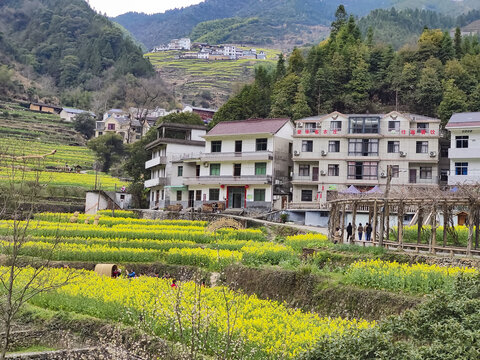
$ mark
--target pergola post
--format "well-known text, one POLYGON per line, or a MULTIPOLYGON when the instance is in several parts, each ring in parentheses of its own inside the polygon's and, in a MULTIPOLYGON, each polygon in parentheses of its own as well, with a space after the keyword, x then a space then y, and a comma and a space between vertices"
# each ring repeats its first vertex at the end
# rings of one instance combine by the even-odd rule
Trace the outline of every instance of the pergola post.
POLYGON ((346 214, 346 202, 343 203, 342 214, 342 220, 341 229, 341 239, 340 243, 344 243, 345 224, 346 214))
POLYGON ((436 217, 436 207, 434 204, 432 208, 431 225, 431 251, 434 255, 436 252, 436 230, 437 226, 436 217))
POLYGON ((471 202, 469 206, 468 221, 468 237, 467 252, 467 256, 471 256, 471 252, 473 245, 473 237, 474 221, 474 217, 475 207, 476 209, 475 203, 471 202))
POLYGON ((370 222, 370 224, 372 227, 373 237, 371 238, 372 244, 373 242, 374 246, 377 239, 376 233, 377 235, 377 225, 378 209, 377 200, 375 200, 374 203, 373 222, 373 227, 370 222))
POLYGON ((352 234, 351 243, 354 244, 355 242, 356 235, 357 231, 356 228, 356 224, 357 206, 358 206, 357 201, 354 200, 353 204, 352 213, 352 234))
POLYGON ((418 211, 417 230, 417 244, 420 244, 421 240, 421 233, 423 225, 423 208, 420 206, 419 205, 418 211))
POLYGON ((445 202, 443 210, 443 221, 444 225, 443 230, 443 247, 446 247, 447 243, 447 239, 449 223, 450 219, 449 221, 450 214, 449 216, 449 207, 447 203, 445 202))
POLYGON ((398 220, 398 236, 397 240, 400 246, 403 248, 403 225, 404 209, 404 205, 403 201, 401 201, 398 206, 398 210, 397 214, 398 220))

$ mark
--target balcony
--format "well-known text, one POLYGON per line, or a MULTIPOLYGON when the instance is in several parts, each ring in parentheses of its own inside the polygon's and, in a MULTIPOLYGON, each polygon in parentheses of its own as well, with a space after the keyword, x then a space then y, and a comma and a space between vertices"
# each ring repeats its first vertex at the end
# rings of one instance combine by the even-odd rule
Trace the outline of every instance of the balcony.
POLYGON ((148 180, 146 180, 144 186, 146 187, 144 188, 149 188, 157 186, 165 186, 166 184, 166 178, 162 177, 164 178, 156 178, 148 180))
POLYGON ((273 160, 273 153, 270 151, 259 151, 257 152, 226 152, 204 153, 199 155, 200 161, 204 162, 219 161, 262 161, 273 160))
POLYGON ((474 159, 478 158, 478 154, 479 150, 478 148, 473 149, 471 148, 450 148, 448 151, 448 157, 451 159, 474 159))
POLYGON ((243 175, 238 177, 230 176, 208 176, 188 177, 184 178, 184 184, 187 185, 210 184, 215 185, 240 185, 267 184, 272 184, 272 177, 269 175, 243 175))
POLYGON ((159 156, 161 157, 157 157, 150 160, 145 163, 145 169, 147 169, 151 168, 155 166, 161 165, 165 165, 167 162, 167 157, 165 156, 159 156))
POLYGON ((307 176, 303 176, 296 174, 294 174, 292 179, 292 183, 302 184, 309 183, 317 183, 319 180, 319 174, 307 176))

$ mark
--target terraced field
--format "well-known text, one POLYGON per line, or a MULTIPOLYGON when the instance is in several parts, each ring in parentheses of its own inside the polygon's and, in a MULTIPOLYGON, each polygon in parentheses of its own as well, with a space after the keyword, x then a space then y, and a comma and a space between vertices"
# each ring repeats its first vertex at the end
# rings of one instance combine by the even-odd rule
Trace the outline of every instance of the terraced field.
POLYGON ((187 102, 197 101, 202 98, 199 95, 204 91, 209 91, 212 96, 212 107, 217 107, 224 103, 232 93, 236 84, 241 84, 249 82, 253 79, 254 71, 255 66, 263 65, 268 66, 275 66, 278 57, 279 51, 270 49, 257 49, 257 51, 264 51, 267 55, 267 60, 252 60, 246 59, 226 61, 211 61, 199 59, 178 59, 179 51, 166 51, 146 54, 159 73, 166 82, 174 86, 176 94, 182 94, 182 101, 187 102))

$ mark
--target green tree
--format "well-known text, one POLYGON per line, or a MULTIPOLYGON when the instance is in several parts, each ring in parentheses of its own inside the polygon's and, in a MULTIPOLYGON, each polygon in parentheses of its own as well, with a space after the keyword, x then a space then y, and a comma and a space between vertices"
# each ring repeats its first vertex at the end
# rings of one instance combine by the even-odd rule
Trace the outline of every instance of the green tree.
POLYGON ((435 116, 437 107, 442 99, 442 86, 439 79, 436 71, 433 68, 427 67, 422 70, 421 76, 416 89, 415 94, 415 100, 416 102, 415 107, 418 112, 425 115, 430 116, 435 116))
POLYGON ((456 27, 454 37, 454 45, 455 55, 457 59, 461 59, 461 58, 463 54, 462 44, 462 40, 461 31, 459 27, 456 27))
POLYGON ((73 121, 75 130, 81 133, 86 139, 90 139, 95 133, 95 119, 92 114, 91 114, 87 112, 83 112, 83 113, 76 115, 73 121))
POLYGON ((453 59, 455 54, 455 51, 453 45, 452 40, 448 32, 446 31, 445 31, 442 38, 441 47, 439 53, 439 58, 442 62, 444 64, 449 60, 453 59))
POLYGON ((476 87, 472 92, 469 99, 468 106, 469 110, 473 112, 480 112, 480 84, 476 86, 476 87))
POLYGON ((282 78, 285 76, 286 72, 285 59, 283 55, 283 53, 280 53, 278 57, 278 59, 276 67, 276 71, 275 76, 277 80, 282 78))
POLYGON ((292 108, 292 115, 293 113, 292 119, 295 120, 303 118, 311 115, 311 110, 307 102, 307 97, 306 99, 304 88, 302 84, 299 84, 296 96, 295 97, 295 102, 292 108))
POLYGON ((294 73, 300 76, 305 65, 305 60, 300 49, 299 49, 295 47, 292 52, 292 53, 288 59, 288 72, 290 73, 294 73))
POLYGON ((177 112, 179 113, 174 112, 163 117, 160 117, 158 121, 160 122, 171 123, 187 124, 192 125, 204 125, 204 123, 202 119, 198 114, 191 112, 177 112))
POLYGON ((102 172, 108 172, 110 168, 115 162, 120 161, 124 153, 124 146, 122 137, 118 134, 110 133, 91 140, 87 144, 88 147, 95 152, 97 159, 102 165, 102 172))
POLYGON ((443 99, 440 104, 438 108, 438 114, 441 120, 444 127, 450 118, 454 113, 465 112, 467 109, 467 98, 465 93, 456 86, 454 80, 450 78, 445 84, 444 88, 443 99))
POLYGON ((352 74, 352 78, 347 85, 348 92, 346 96, 348 100, 346 102, 347 110, 354 112, 364 112, 368 109, 369 92, 371 85, 371 80, 367 64, 363 58, 359 57, 357 64, 352 74))
POLYGON ((292 117, 292 107, 295 102, 295 97, 298 90, 298 86, 300 79, 295 73, 291 73, 275 83, 272 96, 272 106, 270 116, 275 117, 292 117))
POLYGON ((348 16, 346 11, 344 5, 339 5, 335 13, 335 19, 331 24, 331 30, 330 37, 333 38, 337 35, 341 27, 346 24, 348 16))

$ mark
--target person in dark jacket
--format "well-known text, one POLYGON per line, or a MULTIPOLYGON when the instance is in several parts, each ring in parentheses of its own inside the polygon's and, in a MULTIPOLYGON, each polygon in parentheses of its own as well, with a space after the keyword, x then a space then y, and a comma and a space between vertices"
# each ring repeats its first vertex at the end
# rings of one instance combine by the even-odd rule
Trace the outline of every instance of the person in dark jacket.
POLYGON ((366 233, 366 241, 370 241, 371 239, 372 227, 370 223, 368 223, 367 222, 365 231, 366 233))
POLYGON ((353 228, 351 223, 349 223, 346 229, 347 235, 347 242, 350 242, 352 240, 353 228))

